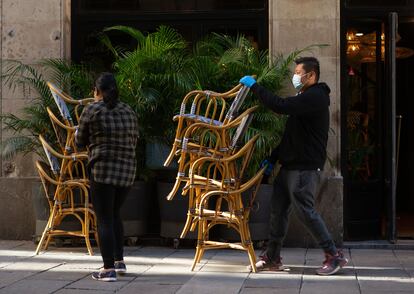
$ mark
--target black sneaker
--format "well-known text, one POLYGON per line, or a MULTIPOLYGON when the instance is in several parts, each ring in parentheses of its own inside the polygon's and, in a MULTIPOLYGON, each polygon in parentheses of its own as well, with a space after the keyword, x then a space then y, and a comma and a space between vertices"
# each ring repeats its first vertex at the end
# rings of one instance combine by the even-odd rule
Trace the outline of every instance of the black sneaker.
POLYGON ((328 275, 332 275, 336 273, 348 263, 348 261, 344 256, 341 250, 336 255, 332 255, 327 253, 325 255, 326 258, 321 268, 320 268, 315 272, 319 275, 327 276, 328 275))
POLYGON ((107 271, 101 270, 97 272, 93 272, 92 274, 92 278, 95 280, 109 282, 117 281, 116 273, 115 269, 107 271))
POLYGON ((127 271, 126 266, 124 262, 125 261, 116 261, 114 264, 116 273, 121 275, 126 273, 127 271))
MULTIPOLYGON (((289 268, 283 265, 282 263, 282 259, 283 258, 279 257, 274 260, 272 260, 265 254, 260 256, 259 257, 259 261, 256 262, 256 269, 259 271, 289 271, 289 268)), ((252 267, 250 265, 248 270, 252 271, 252 267)))

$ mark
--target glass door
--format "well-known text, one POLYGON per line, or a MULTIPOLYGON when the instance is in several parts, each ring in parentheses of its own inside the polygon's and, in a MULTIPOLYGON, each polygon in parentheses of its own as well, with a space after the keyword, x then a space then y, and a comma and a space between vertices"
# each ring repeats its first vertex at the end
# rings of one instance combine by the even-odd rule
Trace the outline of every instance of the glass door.
POLYGON ((342 173, 344 177, 344 219, 345 239, 352 240, 375 239, 383 238, 386 215, 384 211, 385 204, 384 181, 384 168, 383 163, 384 153, 383 134, 385 88, 384 77, 385 37, 384 22, 380 20, 363 19, 346 22, 346 41, 345 45, 346 54, 343 60, 343 76, 342 85, 343 91, 342 100, 343 117, 342 142, 342 173))
POLYGON ((396 44, 398 36, 397 31, 398 18, 396 13, 389 13, 387 17, 367 18, 363 17, 345 22, 346 41, 345 45, 346 51, 343 64, 342 81, 343 94, 342 139, 342 173, 344 177, 344 217, 345 239, 352 240, 387 239, 393 242, 396 238, 396 154, 397 150, 396 121, 396 44))

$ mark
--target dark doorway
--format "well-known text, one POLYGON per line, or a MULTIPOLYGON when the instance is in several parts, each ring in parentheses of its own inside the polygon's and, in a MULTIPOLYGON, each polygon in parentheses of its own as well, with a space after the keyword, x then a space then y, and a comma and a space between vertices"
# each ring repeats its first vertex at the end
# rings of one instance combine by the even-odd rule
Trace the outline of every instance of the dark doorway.
MULTIPOLYGON (((72 0, 72 59, 76 62, 93 62, 106 67, 111 64, 111 57, 99 43, 97 36, 106 26, 123 25, 131 26, 145 32, 153 32, 161 25, 167 25, 174 28, 185 37, 188 42, 193 42, 212 32, 223 33, 231 35, 243 34, 254 42, 261 49, 268 48, 268 0, 232 0, 228 1, 210 0, 189 0, 179 1, 157 0, 134 0, 130 1, 108 0, 72 0)), ((123 34, 115 35, 110 38, 122 45, 128 45, 129 40, 123 34)))
POLYGON ((409 131, 414 121, 413 101, 410 97, 410 86, 414 81, 410 76, 414 62, 414 6, 408 4, 411 0, 398 2, 380 1, 375 6, 369 1, 343 1, 341 10, 342 54, 342 77, 341 81, 342 103, 342 173, 344 177, 344 238, 349 240, 388 239, 393 242, 396 238, 414 238, 414 189, 410 183, 414 183, 414 171, 410 163, 414 162, 414 143, 409 131))
POLYGON ((385 155, 384 144, 384 112, 385 87, 383 74, 385 69, 381 51, 384 51, 382 41, 384 37, 383 23, 378 21, 366 21, 356 20, 347 23, 346 36, 346 69, 342 85, 345 89, 345 119, 344 123, 346 138, 343 153, 344 158, 343 171, 345 186, 344 208, 345 226, 345 237, 349 239, 379 239, 382 235, 382 224, 384 217, 385 195, 384 190, 384 170, 383 159, 385 155))
MULTIPOLYGON (((414 96, 412 91, 412 87, 414 80, 413 72, 414 64, 414 57, 401 59, 397 59, 397 97, 396 102, 397 124, 397 143, 398 159, 397 180, 396 207, 397 223, 397 236, 401 239, 414 239, 414 144, 414 139, 412 134, 414 123, 414 96)), ((414 22, 400 22, 399 27, 399 34, 401 39, 397 44, 403 48, 414 48, 414 22)), ((403 53, 410 54, 406 49, 403 53)))

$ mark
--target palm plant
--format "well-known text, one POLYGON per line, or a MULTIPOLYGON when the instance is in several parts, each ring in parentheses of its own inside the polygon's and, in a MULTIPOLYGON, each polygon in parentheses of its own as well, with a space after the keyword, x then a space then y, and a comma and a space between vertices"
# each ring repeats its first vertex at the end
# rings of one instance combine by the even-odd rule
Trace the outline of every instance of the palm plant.
POLYGON ((49 117, 46 111, 46 107, 50 107, 56 114, 58 111, 46 82, 51 81, 60 87, 66 92, 71 94, 75 98, 82 98, 87 96, 91 92, 92 80, 92 75, 87 67, 79 65, 73 65, 63 60, 55 59, 45 60, 34 66, 31 66, 18 61, 9 61, 5 62, 3 70, 3 82, 13 90, 19 87, 26 89, 30 89, 35 91, 36 96, 30 100, 22 110, 22 115, 16 115, 12 113, 7 113, 2 115, 3 128, 10 136, 2 141, 0 145, 1 154, 3 158, 10 158, 19 153, 26 154, 33 152, 43 158, 42 148, 37 135, 42 134, 50 142, 55 142, 56 140, 49 117), (42 73, 38 68, 42 68, 42 73))
POLYGON ((146 35, 133 28, 124 26, 114 26, 104 30, 104 32, 115 31, 122 32, 132 37, 136 42, 136 47, 131 50, 113 45, 108 36, 103 32, 100 39, 114 55, 115 59, 113 66, 120 90, 120 97, 136 111, 138 119, 141 137, 147 141, 163 139, 171 140, 173 125, 171 120, 184 94, 192 88, 186 71, 188 60, 187 45, 183 37, 174 30, 164 26, 159 27, 157 31, 146 35))

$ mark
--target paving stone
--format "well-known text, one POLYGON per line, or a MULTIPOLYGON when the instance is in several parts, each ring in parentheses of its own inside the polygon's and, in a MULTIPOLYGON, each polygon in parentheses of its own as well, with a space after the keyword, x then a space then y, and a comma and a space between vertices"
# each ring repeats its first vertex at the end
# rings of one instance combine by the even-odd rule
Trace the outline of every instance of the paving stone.
POLYGON ((15 283, 4 288, 0 289, 0 294, 20 294, 24 293, 37 294, 41 294, 52 293, 70 283, 70 281, 53 281, 47 280, 49 281, 41 280, 25 280, 15 283))
POLYGON ((347 294, 360 294, 359 289, 358 282, 354 276, 340 276, 336 275, 330 276, 319 276, 315 275, 313 276, 304 276, 300 293, 303 294, 317 294, 324 293, 347 294))
MULTIPOLYGON (((59 294, 105 294, 114 293, 116 292, 111 290, 109 291, 102 290, 86 289, 73 289, 63 288, 65 289, 61 289, 54 293, 59 294)), ((138 293, 140 292, 135 292, 138 293)))
POLYGON ((97 281, 92 279, 91 275, 87 275, 87 276, 77 281, 66 286, 65 288, 70 289, 82 289, 86 290, 89 289, 94 290, 115 291, 119 290, 130 282, 130 278, 120 278, 115 282, 103 282, 97 281))
POLYGON ((301 283, 302 275, 300 274, 292 274, 288 272, 269 272, 263 271, 265 272, 260 272, 255 274, 251 273, 248 278, 244 284, 244 287, 249 288, 265 288, 286 289, 296 289, 297 293, 299 293, 301 283))
POLYGON ((28 277, 28 279, 33 280, 56 280, 75 281, 83 278, 90 274, 91 271, 83 269, 77 268, 72 268, 68 267, 65 265, 61 265, 61 266, 53 268, 49 270, 42 272, 39 273, 32 276, 28 277))
POLYGON ((32 272, 28 270, 24 271, 7 271, 1 268, 0 273, 0 288, 4 287, 20 280, 22 280, 27 277, 35 274, 35 272, 32 272))
POLYGON ((359 280, 362 294, 369 294, 380 293, 378 294, 387 293, 412 293, 414 292, 414 279, 406 279, 390 278, 386 279, 382 278, 372 278, 369 280, 359 280))
POLYGON ((240 293, 241 294, 262 294, 266 293, 272 294, 270 293, 285 294, 298 294, 299 292, 299 290, 295 288, 287 288, 283 289, 277 288, 243 288, 240 293))
MULTIPOLYGON (((194 249, 177 249, 162 247, 130 247, 125 250, 125 259, 129 273, 124 276, 118 276, 118 281, 113 283, 103 283, 92 280, 91 273, 102 266, 102 260, 98 250, 94 256, 89 256, 83 247, 73 247, 53 248, 38 255, 34 255, 35 246, 33 242, 21 241, 0 241, 0 293, 44 293, 77 294, 89 293, 94 294, 121 293, 212 293, 216 294, 247 293, 285 293, 318 294, 323 293, 346 294, 400 293, 405 294, 414 293, 414 252, 406 250, 393 250, 353 249, 344 253, 351 258, 349 265, 334 276, 323 277, 315 275, 315 269, 321 265, 324 257, 320 249, 286 248, 282 251, 284 265, 290 265, 291 271, 282 273, 270 272, 248 273, 247 266, 249 262, 246 252, 235 250, 214 250, 206 251, 201 263, 197 266, 194 272, 190 271, 195 251, 194 249)), ((256 251, 257 257, 262 252, 256 251)))
POLYGON ((168 285, 156 284, 145 282, 132 282, 116 293, 119 294, 134 294, 139 293, 152 294, 160 294, 158 293, 167 294, 172 294, 177 292, 181 287, 181 285, 168 285))
POLYGON ((187 282, 194 276, 195 272, 191 272, 189 266, 180 266, 164 264, 159 264, 161 265, 156 265, 152 267, 136 278, 135 282, 150 282, 154 284, 175 285, 182 285, 187 282))
POLYGON ((210 293, 221 294, 238 293, 242 287, 245 280, 248 275, 247 273, 232 273, 230 272, 225 274, 221 273, 202 272, 198 272, 193 278, 184 285, 180 289, 177 293, 178 294, 195 293, 200 294, 207 293, 212 294, 210 293))

